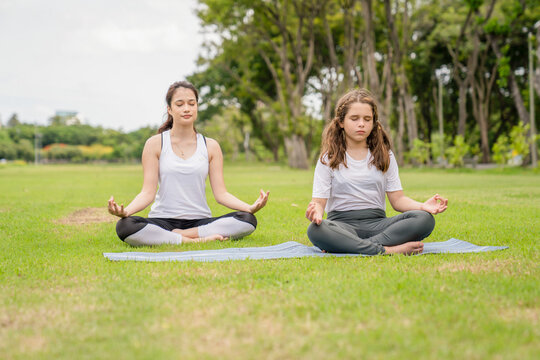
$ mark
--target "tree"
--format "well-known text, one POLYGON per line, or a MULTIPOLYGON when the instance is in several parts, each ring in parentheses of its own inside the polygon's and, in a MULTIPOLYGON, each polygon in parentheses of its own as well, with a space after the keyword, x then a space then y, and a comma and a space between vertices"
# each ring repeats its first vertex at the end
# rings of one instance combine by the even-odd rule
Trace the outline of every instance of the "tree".
POLYGON ((313 68, 315 45, 314 23, 326 1, 304 0, 278 1, 223 1, 207 0, 202 2, 207 6, 198 13, 205 26, 217 26, 221 34, 221 43, 213 47, 219 56, 223 54, 222 47, 229 47, 239 43, 244 47, 238 51, 228 53, 228 64, 233 63, 237 68, 224 67, 229 74, 253 100, 251 111, 258 109, 267 115, 259 118, 259 122, 269 121, 274 123, 278 134, 283 140, 290 166, 300 168, 307 168, 308 164, 305 138, 309 128, 309 119, 305 114, 302 100, 306 92, 307 82, 313 68), (262 87, 255 81, 258 71, 252 72, 247 65, 257 61, 257 57, 262 60, 269 74, 272 88, 262 87))
POLYGON ((20 121, 17 114, 15 113, 13 113, 9 119, 7 123, 7 127, 14 127, 18 125, 20 125, 20 121))

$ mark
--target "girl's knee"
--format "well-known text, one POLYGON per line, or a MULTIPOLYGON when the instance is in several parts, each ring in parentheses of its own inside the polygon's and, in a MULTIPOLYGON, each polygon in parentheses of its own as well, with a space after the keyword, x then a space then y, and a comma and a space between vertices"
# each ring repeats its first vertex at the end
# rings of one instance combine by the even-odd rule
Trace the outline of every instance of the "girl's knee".
POLYGON ((324 249, 321 247, 324 242, 325 234, 325 229, 327 226, 327 220, 323 220, 320 225, 314 224, 316 223, 311 223, 308 227, 307 231, 307 235, 312 244, 322 249, 324 249))
POLYGON ((418 211, 417 217, 419 222, 419 227, 424 236, 425 237, 426 237, 431 234, 431 233, 434 229, 435 225, 435 221, 434 217, 431 213, 424 211, 418 211))

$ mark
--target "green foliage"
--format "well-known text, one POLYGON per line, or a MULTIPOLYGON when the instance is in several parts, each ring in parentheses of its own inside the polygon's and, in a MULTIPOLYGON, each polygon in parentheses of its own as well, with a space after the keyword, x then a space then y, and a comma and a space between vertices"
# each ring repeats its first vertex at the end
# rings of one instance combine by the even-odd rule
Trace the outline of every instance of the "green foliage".
POLYGON ((521 122, 512 128, 510 132, 510 144, 512 151, 512 155, 514 156, 518 155, 524 158, 529 155, 530 149, 531 139, 527 136, 530 126, 529 124, 525 125, 521 122))
POLYGON ((83 154, 81 150, 77 146, 62 144, 50 144, 42 149, 42 153, 45 158, 50 161, 58 161, 65 162, 70 161, 75 162, 79 162, 83 160, 83 154))
POLYGON ((243 149, 243 144, 244 136, 242 131, 245 126, 248 131, 247 126, 248 121, 245 115, 240 112, 237 108, 232 106, 224 110, 222 114, 215 115, 204 123, 200 130, 204 135, 218 140, 223 153, 225 157, 235 159, 243 149))
POLYGON ((471 11, 475 11, 479 9, 482 5, 484 1, 485 0, 465 0, 465 2, 469 7, 471 11))
POLYGON ((12 127, 9 127, 8 130, 9 135, 12 140, 17 143, 24 139, 28 140, 32 142, 34 141, 35 133, 40 131, 44 128, 41 126, 34 126, 36 125, 22 123, 12 127))
POLYGON ((14 127, 20 124, 20 121, 17 114, 15 112, 9 119, 7 123, 7 127, 14 127))
POLYGON ((0 159, 4 159, 11 160, 16 158, 16 150, 15 150, 13 141, 10 138, 8 132, 4 129, 0 129, 0 159))
POLYGON ((50 144, 61 143, 72 145, 89 145, 98 142, 102 132, 101 127, 93 127, 89 125, 67 125, 56 124, 42 128, 43 135, 42 142, 44 147, 50 144))
POLYGON ((510 58, 506 56, 503 56, 500 60, 500 61, 498 69, 498 73, 499 75, 497 79, 497 84, 501 87, 507 87, 508 81, 508 75, 509 77, 511 70, 512 72, 510 65, 510 58))
POLYGON ((497 140, 493 147, 493 157, 497 164, 503 165, 509 163, 511 159, 513 165, 524 165, 523 160, 529 155, 531 140, 527 135, 529 128, 529 124, 525 125, 521 122, 517 125, 513 126, 510 132, 509 137, 505 135, 501 135, 497 140))
POLYGON ((82 145, 78 145, 77 148, 81 151, 81 155, 82 159, 86 161, 103 160, 111 159, 114 152, 114 148, 112 146, 108 146, 100 144, 93 144, 89 146, 82 145))
POLYGON ((457 135, 454 139, 453 146, 447 148, 445 152, 448 159, 449 164, 455 167, 462 167, 464 164, 464 159, 466 155, 470 152, 470 146, 466 143, 462 135, 457 135))
POLYGON ((493 153, 493 159, 497 164, 502 165, 507 164, 511 157, 511 149, 507 135, 501 135, 494 144, 492 149, 493 153))
POLYGON ((407 156, 408 160, 414 164, 422 165, 428 163, 430 156, 430 144, 418 138, 414 140, 413 148, 408 152, 407 156))
POLYGON ((446 163, 445 150, 448 146, 449 142, 448 137, 443 135, 443 136, 438 132, 433 132, 431 138, 431 142, 430 147, 433 160, 442 165, 446 163))
POLYGON ((30 140, 26 139, 21 139, 16 145, 15 143, 15 147, 17 154, 17 159, 19 159, 27 161, 33 161, 35 156, 34 152, 34 148, 33 144, 30 140))

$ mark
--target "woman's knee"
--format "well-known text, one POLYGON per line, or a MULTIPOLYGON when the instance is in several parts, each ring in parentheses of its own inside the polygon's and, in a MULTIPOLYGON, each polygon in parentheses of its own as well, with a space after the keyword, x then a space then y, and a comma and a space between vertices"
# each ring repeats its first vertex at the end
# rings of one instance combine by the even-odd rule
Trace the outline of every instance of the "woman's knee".
POLYGON ((136 216, 129 216, 131 217, 122 218, 117 222, 116 227, 116 231, 119 238, 123 241, 129 236, 139 231, 146 226, 146 222, 140 220, 140 217, 136 216))
POLYGON ((234 218, 243 222, 249 223, 249 224, 253 226, 254 230, 257 226, 257 220, 255 216, 251 213, 246 212, 242 211, 238 211, 233 214, 234 218))
POLYGON ((234 239, 238 239, 249 235, 255 231, 257 225, 257 221, 254 215, 250 213, 238 211, 238 212, 231 213, 216 219, 214 221, 198 227, 198 232, 200 237, 204 237, 217 234, 234 239))

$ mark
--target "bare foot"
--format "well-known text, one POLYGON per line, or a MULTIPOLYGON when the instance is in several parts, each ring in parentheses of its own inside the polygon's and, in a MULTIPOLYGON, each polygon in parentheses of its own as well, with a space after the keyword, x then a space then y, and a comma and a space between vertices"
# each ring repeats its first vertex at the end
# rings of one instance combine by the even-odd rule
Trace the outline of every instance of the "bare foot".
POLYGON ((410 255, 422 253, 424 245, 422 242, 408 242, 403 244, 395 246, 385 246, 385 254, 401 254, 410 255))
POLYGON ((213 241, 217 240, 222 241, 228 240, 228 237, 223 237, 222 235, 216 234, 215 235, 211 235, 206 237, 199 238, 198 237, 196 242, 206 242, 213 241))
POLYGON ((228 240, 228 237, 222 237, 224 236, 218 234, 212 235, 205 237, 190 237, 186 235, 182 234, 182 230, 178 229, 173 229, 172 232, 178 233, 182 235, 182 242, 185 243, 196 243, 213 241, 217 240, 222 241, 228 240))

